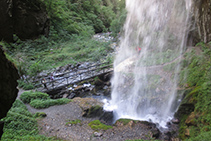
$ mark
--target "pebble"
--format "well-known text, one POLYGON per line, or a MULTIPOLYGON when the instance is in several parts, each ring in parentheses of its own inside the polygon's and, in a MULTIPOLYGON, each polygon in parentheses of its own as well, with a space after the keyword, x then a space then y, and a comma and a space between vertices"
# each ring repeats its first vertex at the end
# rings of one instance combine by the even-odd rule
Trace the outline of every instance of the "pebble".
POLYGON ((94 132, 94 137, 100 137, 104 134, 98 132, 94 132))

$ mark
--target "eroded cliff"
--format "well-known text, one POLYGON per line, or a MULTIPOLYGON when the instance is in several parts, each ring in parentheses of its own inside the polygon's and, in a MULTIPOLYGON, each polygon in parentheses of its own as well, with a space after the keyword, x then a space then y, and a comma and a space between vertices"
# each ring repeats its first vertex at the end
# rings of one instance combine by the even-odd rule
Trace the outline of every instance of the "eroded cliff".
MULTIPOLYGON (((17 96, 18 91, 17 86, 18 85, 17 80, 19 77, 18 72, 15 66, 8 60, 7 59, 5 55, 3 49, 2 51, 2 46, 0 46, 0 83, 0 119, 4 118, 11 107, 17 96)), ((0 122, 0 139, 3 132, 3 122, 0 122)))
POLYGON ((0 1, 1 8, 0 9, 0 20, 1 18, 0 27, 0 40, 4 40, 9 42, 13 41, 13 34, 16 34, 19 38, 23 40, 28 39, 32 39, 38 37, 39 35, 43 35, 47 36, 49 32, 49 21, 46 9, 44 4, 38 0, 4 0, 0 1))

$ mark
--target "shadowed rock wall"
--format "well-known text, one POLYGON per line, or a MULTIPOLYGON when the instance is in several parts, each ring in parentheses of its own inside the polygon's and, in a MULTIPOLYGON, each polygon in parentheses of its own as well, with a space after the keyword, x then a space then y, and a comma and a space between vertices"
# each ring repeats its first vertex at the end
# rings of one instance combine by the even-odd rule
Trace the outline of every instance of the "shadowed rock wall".
POLYGON ((202 41, 202 42, 209 43, 207 42, 211 41, 211 0, 193 0, 193 12, 195 24, 195 28, 193 32, 191 32, 193 41, 193 44, 195 44, 202 41))
MULTIPOLYGON (((0 119, 4 118, 11 107, 17 96, 18 91, 17 86, 18 85, 17 80, 19 77, 18 72, 16 68, 11 62, 7 60, 2 49, 2 46, 0 45, 0 82, 0 119)), ((0 139, 3 132, 3 122, 0 122, 0 139)))
POLYGON ((4 40, 9 42, 13 41, 13 34, 16 34, 19 38, 23 40, 28 39, 32 39, 38 37, 39 35, 43 35, 48 36, 49 30, 49 21, 46 9, 44 4, 43 4, 38 0, 1 0, 0 3, 1 6, 0 11, 0 20, 1 18, 0 27, 0 40, 4 39, 4 40))

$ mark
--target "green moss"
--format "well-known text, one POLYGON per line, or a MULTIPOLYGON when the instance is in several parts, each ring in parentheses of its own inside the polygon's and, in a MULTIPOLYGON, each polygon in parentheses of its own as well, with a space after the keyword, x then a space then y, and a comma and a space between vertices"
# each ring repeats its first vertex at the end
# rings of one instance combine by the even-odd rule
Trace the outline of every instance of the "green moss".
POLYGON ((27 92, 23 92, 20 97, 21 100, 25 103, 29 103, 33 100, 38 99, 46 100, 50 98, 48 94, 40 92, 26 91, 27 92))
POLYGON ((126 119, 118 119, 116 122, 116 123, 119 122, 123 123, 123 125, 127 125, 130 121, 134 121, 135 123, 139 121, 138 120, 126 119))
POLYGON ((47 116, 46 113, 42 112, 37 112, 32 116, 35 118, 42 118, 47 116))
POLYGON ((19 100, 16 100, 13 105, 11 109, 9 111, 7 115, 3 120, 5 122, 4 129, 4 133, 1 139, 3 141, 4 141, 24 140, 25 141, 37 140, 47 141, 58 140, 60 139, 53 138, 49 138, 42 135, 39 135, 38 124, 37 126, 37 121, 33 115, 28 111, 26 105, 25 107, 24 103, 19 100))
POLYGON ((200 135, 199 133, 197 137, 192 137, 186 140, 189 141, 209 141, 211 137, 211 131, 207 132, 202 132, 200 135))
POLYGON ((183 81, 183 84, 187 83, 186 84, 189 89, 189 91, 185 96, 181 104, 181 106, 184 104, 190 104, 190 103, 195 107, 193 112, 197 114, 196 118, 193 119, 194 125, 186 125, 185 120, 190 116, 189 114, 185 114, 181 115, 180 129, 179 131, 180 135, 179 135, 182 140, 186 140, 186 139, 190 141, 200 140, 209 140, 211 128, 210 129, 211 121, 211 113, 210 115, 211 107, 211 82, 210 80, 211 76, 211 72, 210 68, 211 64, 211 45, 202 43, 200 43, 196 45, 198 45, 202 51, 201 55, 196 55, 193 53, 188 55, 189 62, 190 62, 186 69, 188 72, 188 74, 186 78, 186 81, 183 81), (185 134, 185 130, 189 130, 190 135, 188 138, 185 134))
POLYGON ((66 125, 72 124, 70 125, 80 124, 81 122, 81 120, 77 119, 75 120, 73 120, 66 123, 66 125))
POLYGON ((22 80, 18 80, 18 86, 19 88, 23 88, 25 90, 32 90, 34 87, 34 85, 29 82, 28 83, 22 80))
POLYGON ((54 99, 56 100, 50 99, 44 100, 36 99, 31 101, 30 104, 31 106, 37 109, 47 108, 51 106, 58 105, 66 104, 70 102, 71 100, 66 98, 62 98, 60 99, 54 99))
POLYGON ((113 128, 112 126, 109 126, 102 123, 98 120, 93 120, 95 121, 91 121, 88 125, 94 130, 105 130, 113 128))

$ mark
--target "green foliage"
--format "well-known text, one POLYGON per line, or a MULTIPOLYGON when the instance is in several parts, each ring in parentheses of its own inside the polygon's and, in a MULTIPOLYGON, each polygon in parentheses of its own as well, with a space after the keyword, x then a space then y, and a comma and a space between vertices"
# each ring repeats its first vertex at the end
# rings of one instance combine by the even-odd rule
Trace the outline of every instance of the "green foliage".
POLYGON ((3 120, 5 122, 4 129, 4 133, 1 140, 3 141, 5 140, 9 141, 18 140, 28 140, 26 141, 33 140, 44 140, 48 141, 53 140, 57 140, 54 138, 48 138, 44 136, 37 134, 39 133, 36 120, 27 109, 27 108, 20 100, 16 100, 13 104, 12 108, 9 111, 7 115, 3 120))
POLYGON ((16 81, 18 81, 18 86, 19 88, 23 88, 25 90, 32 90, 34 88, 33 84, 29 83, 31 82, 26 82, 23 80, 20 79, 16 81))
POLYGON ((126 10, 122 10, 122 12, 118 14, 116 18, 111 22, 110 30, 112 31, 112 35, 115 37, 119 35, 119 32, 122 32, 123 28, 123 25, 125 22, 127 14, 126 10))
POLYGON ((186 103, 193 103, 195 108, 193 112, 196 114, 197 112, 197 116, 194 120, 195 126, 186 126, 185 121, 188 116, 189 115, 184 115, 181 122, 180 127, 180 137, 183 139, 187 139, 185 135, 184 134, 185 130, 188 128, 190 132, 190 141, 195 140, 207 140, 210 136, 211 127, 210 129, 211 121, 211 116, 210 112, 211 108, 210 106, 211 102, 211 84, 210 80, 211 76, 211 72, 210 68, 211 64, 211 45, 202 43, 200 43, 196 45, 198 45, 202 51, 201 55, 196 55, 195 52, 192 52, 186 56, 186 57, 190 63, 189 64, 186 69, 182 70, 188 72, 188 74, 186 78, 185 76, 185 81, 182 81, 184 86, 185 82, 187 86, 191 89, 189 93, 186 95, 184 99, 186 103))
POLYGON ((111 32, 112 30, 112 35, 115 37, 119 35, 119 32, 122 32, 123 28, 123 25, 125 22, 127 14, 127 12, 125 8, 125 0, 122 0, 116 3, 117 4, 116 8, 118 8, 114 11, 116 11, 116 16, 114 20, 112 20, 110 28, 111 32))
MULTIPOLYGON (((14 35, 14 43, 0 43, 7 47, 5 47, 6 53, 9 58, 15 63, 17 67, 22 80, 24 80, 24 75, 32 77, 43 70, 47 70, 55 68, 61 66, 69 64, 74 64, 78 62, 85 61, 97 61, 101 59, 107 55, 111 51, 110 43, 105 43, 97 41, 91 39, 94 33, 108 31, 112 21, 116 19, 116 14, 120 15, 122 10, 124 9, 124 0, 120 1, 116 0, 108 0, 104 1, 100 0, 86 0, 82 1, 64 0, 45 0, 47 1, 41 0, 46 6, 50 20, 50 32, 48 37, 41 36, 37 39, 22 41, 17 37, 19 36, 14 35)), ((33 85, 21 84, 27 89, 31 89, 33 85)), ((109 57, 107 59, 111 60, 113 58, 109 57)))
POLYGON ((66 125, 72 124, 70 125, 80 124, 81 122, 81 120, 77 119, 75 120, 73 120, 66 123, 66 125))
POLYGON ((106 6, 102 4, 102 0, 85 0, 81 1, 59 0, 49 1, 51 0, 44 1, 44 0, 43 1, 47 7, 47 8, 52 26, 52 30, 57 34, 65 38, 65 34, 77 34, 84 35, 83 31, 85 31, 85 33, 89 33, 89 37, 93 32, 93 31, 97 32, 101 32, 103 31, 110 26, 111 21, 113 20, 115 15, 113 9, 112 11, 113 6, 106 6))
POLYGON ((204 132, 199 135, 196 137, 192 137, 186 140, 189 141, 206 141, 210 140, 211 136, 211 131, 207 131, 209 132, 204 132))
POLYGON ((42 118, 47 116, 46 113, 42 112, 37 112, 32 116, 35 118, 42 118))
POLYGON ((93 120, 95 121, 91 121, 88 125, 94 130, 102 130, 100 129, 105 130, 110 129, 114 127, 110 126, 109 126, 102 123, 98 120, 93 120))
POLYGON ((54 99, 56 100, 52 99, 46 99, 48 100, 38 99, 32 100, 30 103, 31 106, 37 109, 47 108, 51 106, 58 105, 66 104, 70 102, 71 100, 66 98, 63 98, 59 99, 54 99))
POLYGON ((23 92, 20 97, 21 100, 25 103, 29 103, 33 100, 38 99, 42 100, 40 99, 45 100, 49 99, 49 95, 45 93, 40 92, 26 91, 27 92, 23 92))
POLYGON ((136 120, 128 119, 119 119, 115 122, 120 122, 124 124, 122 125, 126 125, 131 121, 133 121, 138 122, 136 120))

